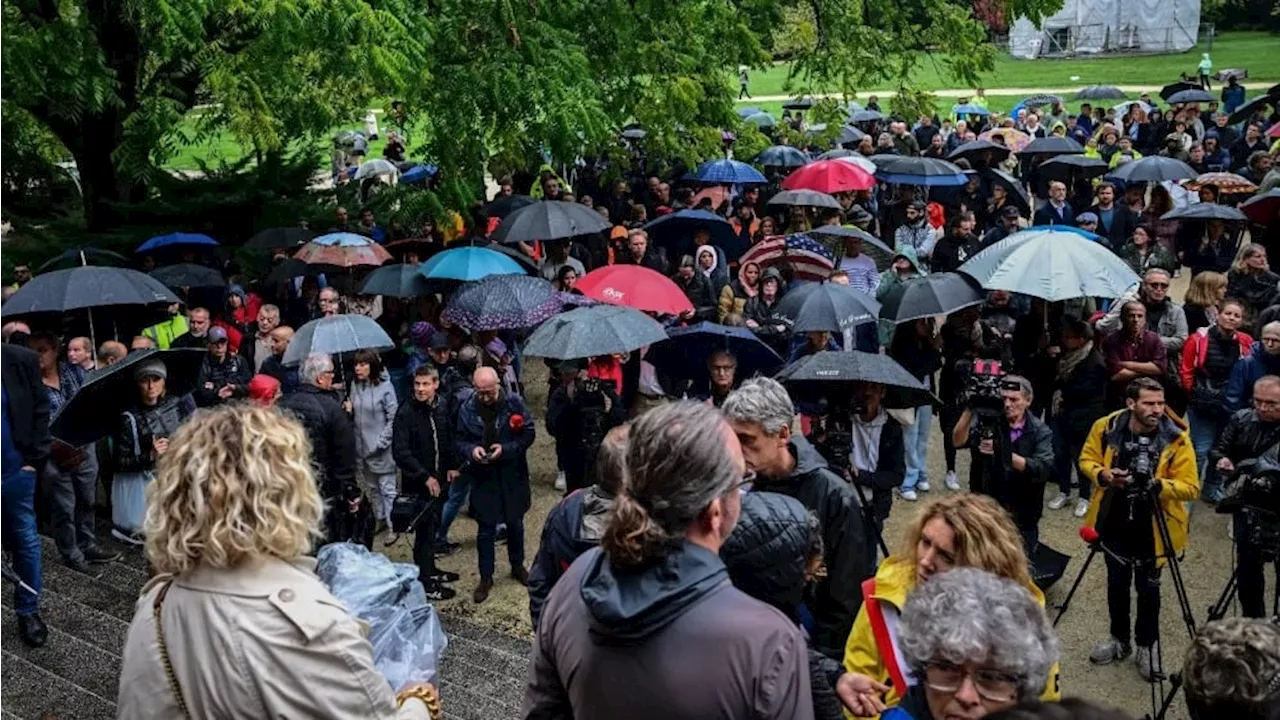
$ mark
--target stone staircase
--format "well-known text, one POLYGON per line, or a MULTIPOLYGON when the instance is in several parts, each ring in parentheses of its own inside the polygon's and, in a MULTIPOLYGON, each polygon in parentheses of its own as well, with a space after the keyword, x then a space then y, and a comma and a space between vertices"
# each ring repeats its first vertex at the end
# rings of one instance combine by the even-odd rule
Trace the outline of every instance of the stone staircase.
MULTIPOLYGON (((149 576, 140 551, 128 550, 121 561, 95 567, 96 579, 64 567, 51 539, 42 536, 44 556, 44 591, 40 613, 49 627, 49 642, 42 648, 30 649, 20 641, 12 605, 12 587, 5 582, 0 597, 0 720, 107 720, 116 717, 116 698, 122 651, 137 595, 149 576)), ((444 614, 441 618, 449 640, 437 679, 446 718, 489 720, 518 717, 531 647, 527 641, 444 614)))

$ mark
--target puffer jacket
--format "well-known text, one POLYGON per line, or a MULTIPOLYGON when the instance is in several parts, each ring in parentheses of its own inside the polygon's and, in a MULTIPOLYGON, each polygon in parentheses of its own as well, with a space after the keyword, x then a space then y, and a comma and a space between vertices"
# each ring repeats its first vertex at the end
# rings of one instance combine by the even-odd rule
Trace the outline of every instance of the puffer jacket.
MULTIPOLYGON (((799 608, 804 596, 807 563, 811 549, 810 513, 798 500, 776 493, 752 492, 742 496, 740 516, 734 530, 721 548, 720 554, 732 581, 739 590, 778 609, 794 622, 799 623, 799 608)), ((808 652, 815 719, 838 720, 842 717, 842 705, 828 676, 839 673, 839 663, 810 648, 808 652)), ((813 517, 815 532, 817 523, 813 517)))
MULTIPOLYGON (((1208 327, 1204 327, 1191 334, 1183 348, 1179 370, 1179 379, 1184 390, 1192 392, 1197 372, 1204 367, 1208 354, 1209 346, 1208 327)), ((1240 331, 1236 331, 1233 338, 1239 343, 1239 358, 1245 358, 1250 356, 1254 342, 1250 335, 1240 331)))
POLYGON ((303 385, 297 392, 282 397, 277 403, 277 407, 294 415, 303 425, 312 449, 311 459, 322 495, 327 498, 358 495, 359 490, 355 483, 356 457, 355 431, 352 421, 332 393, 312 385, 303 385))
POLYGON ((738 279, 733 281, 722 289, 719 297, 718 308, 718 322, 723 324, 728 317, 733 314, 744 315, 745 306, 750 299, 755 296, 755 290, 748 291, 745 285, 741 280, 741 272, 738 279))
POLYGON ((1243 357, 1234 364, 1228 384, 1225 401, 1226 409, 1231 413, 1249 406, 1252 397, 1254 383, 1263 376, 1280 374, 1280 356, 1272 355, 1267 352, 1260 341, 1255 341, 1249 350, 1248 357, 1243 357))
MULTIPOLYGON (((843 658, 843 670, 863 674, 885 684, 890 684, 890 674, 876 639, 870 617, 869 606, 873 604, 886 616, 898 616, 916 582, 915 564, 894 556, 882 563, 875 576, 873 592, 866 598, 848 637, 843 658)), ((1049 679, 1039 699, 1046 702, 1056 702, 1061 698, 1060 669, 1056 663, 1049 672, 1049 679)), ((886 707, 895 707, 903 700, 898 687, 891 687, 883 699, 886 707)), ((1045 603, 1044 595, 1039 588, 1032 584, 1025 587, 1042 607, 1045 603)), ((890 631, 890 642, 897 648, 897 633, 890 631)), ((854 716, 846 711, 844 717, 854 720, 854 716)))

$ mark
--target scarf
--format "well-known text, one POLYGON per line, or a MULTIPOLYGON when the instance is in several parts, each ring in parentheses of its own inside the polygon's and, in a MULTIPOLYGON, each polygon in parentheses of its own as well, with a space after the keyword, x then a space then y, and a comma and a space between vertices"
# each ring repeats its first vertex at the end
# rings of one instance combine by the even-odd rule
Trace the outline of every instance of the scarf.
MULTIPOLYGON (((1092 353, 1094 345, 1092 341, 1088 341, 1076 350, 1065 352, 1058 361, 1058 374, 1061 379, 1069 378, 1083 361, 1092 353)), ((1063 391, 1059 389, 1054 392, 1052 400, 1052 415, 1060 415, 1063 402, 1063 391)))

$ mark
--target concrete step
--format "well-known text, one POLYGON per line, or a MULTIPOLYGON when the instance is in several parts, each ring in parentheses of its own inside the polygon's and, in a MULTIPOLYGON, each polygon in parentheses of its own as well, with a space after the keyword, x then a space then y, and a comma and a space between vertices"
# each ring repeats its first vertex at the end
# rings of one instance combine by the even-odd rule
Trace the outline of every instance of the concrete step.
POLYGON ((9 651, 10 645, 6 644, 0 658, 0 683, 3 687, 3 705, 6 713, 22 720, 45 720, 50 717, 62 720, 113 720, 116 714, 116 706, 113 702, 45 669, 23 657, 9 651))

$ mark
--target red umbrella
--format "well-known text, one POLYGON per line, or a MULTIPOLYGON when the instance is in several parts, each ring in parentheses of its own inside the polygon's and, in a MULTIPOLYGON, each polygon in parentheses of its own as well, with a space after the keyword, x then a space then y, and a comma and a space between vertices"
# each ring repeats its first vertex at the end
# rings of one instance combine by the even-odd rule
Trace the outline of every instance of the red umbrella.
POLYGON ((1280 139, 1280 124, 1274 124, 1266 131, 1266 137, 1274 139, 1280 139))
POLYGON ((811 163, 792 172, 783 182, 781 187, 786 190, 808 189, 831 194, 850 191, 871 189, 876 183, 874 176, 856 165, 838 160, 826 160, 811 163))
POLYGON ((660 273, 639 265, 613 265, 595 269, 581 277, 575 284, 575 288, 587 297, 606 303, 634 308, 639 310, 675 315, 694 309, 692 304, 681 289, 671 280, 660 273))

